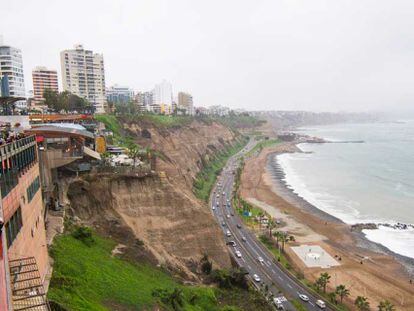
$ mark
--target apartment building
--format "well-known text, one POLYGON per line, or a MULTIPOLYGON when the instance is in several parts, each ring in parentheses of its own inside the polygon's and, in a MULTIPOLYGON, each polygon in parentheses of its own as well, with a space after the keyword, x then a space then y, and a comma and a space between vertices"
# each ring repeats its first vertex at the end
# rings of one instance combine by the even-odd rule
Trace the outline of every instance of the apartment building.
POLYGON ((44 101, 43 94, 46 89, 50 89, 50 90, 58 92, 58 84, 57 71, 55 70, 48 69, 45 67, 37 67, 32 70, 33 90, 33 101, 34 105, 42 105, 43 101, 44 101))
POLYGON ((85 50, 82 45, 76 45, 73 49, 61 51, 61 65, 63 89, 86 99, 95 106, 95 113, 104 113, 106 106, 105 81, 105 75, 103 55, 94 52, 90 50, 85 50))
MULTIPOLYGON (((2 96, 19 97, 26 97, 25 88, 24 78, 23 65, 22 53, 20 49, 7 45, 4 45, 0 36, 0 78, 4 79, 7 83, 7 87, 2 90, 2 96)), ((26 100, 21 100, 16 102, 16 107, 19 109, 26 109, 27 107, 26 100)))
POLYGON ((120 86, 116 84, 106 89, 106 91, 107 101, 115 103, 127 103, 133 100, 134 96, 134 94, 133 90, 126 86, 120 86))
POLYGON ((183 92, 179 92, 178 95, 178 108, 186 111, 186 114, 190 115, 194 115, 193 99, 191 94, 183 92))
POLYGON ((151 107, 151 111, 157 113, 169 114, 172 110, 172 101, 173 97, 172 90, 172 85, 168 81, 164 80, 162 82, 155 85, 153 92, 153 101, 151 107))
POLYGON ((44 218, 44 213, 39 172, 39 166, 35 136, 26 136, 0 146, 0 156, 1 164, 0 168, 1 180, 0 186, 1 200, 1 213, 4 225, 1 231, 1 252, 3 256, 0 261, 0 283, 6 283, 6 291, 12 306, 4 310, 19 310, 23 308, 28 309, 32 306, 39 305, 39 310, 44 310, 40 307, 46 304, 46 300, 43 285, 49 267, 44 218))

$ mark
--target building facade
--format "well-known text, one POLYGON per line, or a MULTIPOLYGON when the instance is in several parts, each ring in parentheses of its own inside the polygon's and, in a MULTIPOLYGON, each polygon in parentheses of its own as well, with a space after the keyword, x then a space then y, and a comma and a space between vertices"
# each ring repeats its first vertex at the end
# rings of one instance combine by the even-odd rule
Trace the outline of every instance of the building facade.
POLYGON ((105 81, 105 75, 103 55, 94 52, 90 50, 85 50, 82 45, 76 45, 74 49, 61 51, 61 65, 63 89, 86 99, 93 104, 97 113, 104 113, 106 106, 105 81))
POLYGON ((133 90, 128 87, 124 86, 121 86, 115 85, 106 89, 106 94, 107 100, 108 102, 119 103, 127 103, 133 100, 134 98, 134 94, 133 90))
POLYGON ((137 94, 135 96, 135 101, 137 104, 140 112, 149 112, 151 111, 151 107, 153 103, 153 92, 149 91, 145 91, 147 92, 137 92, 137 94))
MULTIPOLYGON (((20 280, 30 278, 32 291, 36 291, 40 300, 45 303, 45 296, 43 286, 49 267, 44 218, 44 213, 39 172, 39 164, 35 136, 28 136, 0 146, 0 156, 1 164, 0 168, 1 180, 0 188, 1 198, 1 214, 4 225, 1 231, 0 253, 4 255, 0 259, 0 284, 6 283, 6 291, 9 298, 8 303, 9 308, 4 310, 13 310, 10 303, 15 306, 38 304, 26 290, 22 289, 20 280), (25 266, 30 261, 30 271, 22 270, 21 267, 25 266)), ((0 305, 5 302, 0 299, 0 305)))
POLYGON ((194 115, 193 99, 191 94, 190 94, 183 92, 179 92, 178 95, 178 108, 186 111, 186 114, 190 115, 194 115))
MULTIPOLYGON (((0 39, 0 78, 7 80, 8 84, 7 91, 8 89, 8 94, 2 94, 2 96, 21 97, 26 97, 23 67, 23 63, 22 54, 20 49, 3 44, 1 36, 0 39)), ((20 109, 26 109, 27 107, 25 99, 20 101, 16 102, 16 107, 20 109)), ((1 91, 4 93, 4 90, 1 91)))
POLYGON ((156 113, 163 113, 168 114, 168 112, 172 110, 172 99, 173 101, 172 87, 171 83, 165 80, 164 80, 160 83, 155 85, 155 87, 153 91, 153 102, 151 106, 151 110, 156 113))
POLYGON ((58 84, 57 71, 48 69, 45 67, 37 67, 32 71, 33 89, 33 105, 42 105, 43 101, 44 101, 43 94, 46 89, 49 89, 53 91, 58 92, 58 84))

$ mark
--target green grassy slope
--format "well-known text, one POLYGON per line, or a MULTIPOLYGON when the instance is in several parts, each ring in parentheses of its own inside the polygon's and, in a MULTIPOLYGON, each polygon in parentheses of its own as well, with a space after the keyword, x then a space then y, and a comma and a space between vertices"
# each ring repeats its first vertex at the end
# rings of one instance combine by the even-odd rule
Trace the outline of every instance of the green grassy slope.
POLYGON ((155 290, 165 290, 171 294, 176 288, 182 292, 182 305, 175 309, 185 311, 209 310, 213 311, 234 310, 267 310, 257 293, 236 288, 222 289, 211 286, 184 286, 160 269, 144 264, 132 263, 117 257, 111 256, 111 251, 117 244, 113 241, 93 234, 94 242, 89 246, 70 235, 63 235, 57 238, 51 250, 51 254, 55 261, 53 274, 48 295, 49 299, 68 310, 151 310, 156 305, 163 310, 174 310, 171 302, 163 301, 154 295, 155 290))

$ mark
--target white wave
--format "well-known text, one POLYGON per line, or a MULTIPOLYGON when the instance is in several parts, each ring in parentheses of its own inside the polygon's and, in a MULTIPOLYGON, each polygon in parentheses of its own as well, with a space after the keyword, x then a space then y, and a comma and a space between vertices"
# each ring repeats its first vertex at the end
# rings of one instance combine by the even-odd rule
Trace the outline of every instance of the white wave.
POLYGON ((414 258, 414 228, 409 228, 404 230, 392 228, 380 225, 378 229, 370 230, 366 229, 362 231, 368 239, 372 241, 383 245, 393 252, 409 257, 414 258))
POLYGON ((345 223, 352 224, 358 223, 362 221, 360 213, 357 207, 358 207, 359 203, 354 201, 332 195, 327 192, 321 192, 311 191, 300 176, 293 168, 290 163, 293 161, 306 161, 312 154, 282 154, 277 156, 277 160, 286 175, 283 179, 287 187, 300 197, 314 206, 319 209, 344 221, 345 223))

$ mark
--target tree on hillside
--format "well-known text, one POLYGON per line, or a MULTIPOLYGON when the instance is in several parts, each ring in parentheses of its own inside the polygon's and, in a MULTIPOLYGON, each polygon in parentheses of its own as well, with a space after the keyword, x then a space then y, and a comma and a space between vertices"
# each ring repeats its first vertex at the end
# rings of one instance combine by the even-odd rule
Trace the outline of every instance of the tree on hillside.
POLYGON ((323 289, 324 293, 326 293, 326 288, 328 284, 330 281, 331 276, 326 272, 325 273, 321 273, 319 279, 318 279, 320 284, 323 289))
POLYGON ((133 159, 133 164, 135 168, 136 165, 136 161, 140 154, 140 150, 138 146, 135 144, 131 144, 131 145, 128 149, 128 156, 133 159))
POLYGON ((343 285, 342 284, 337 286, 335 291, 336 293, 340 298, 340 302, 342 303, 344 298, 350 295, 350 291, 343 285))
POLYGON ((396 309, 394 305, 389 301, 388 300, 384 300, 380 302, 378 306, 378 311, 395 311, 396 309))
POLYGON ((92 111, 92 106, 87 100, 76 95, 66 91, 59 93, 50 89, 45 89, 43 94, 44 102, 49 108, 54 110, 58 112, 62 111, 62 110, 66 112, 71 111, 79 111, 77 112, 92 111))
POLYGON ((209 259, 207 254, 204 254, 201 260, 200 261, 201 268, 202 272, 206 274, 210 274, 212 270, 212 263, 209 259))
POLYGON ((368 311, 370 309, 370 305, 368 301, 367 297, 362 296, 358 296, 355 301, 354 303, 358 310, 361 311, 368 311))

